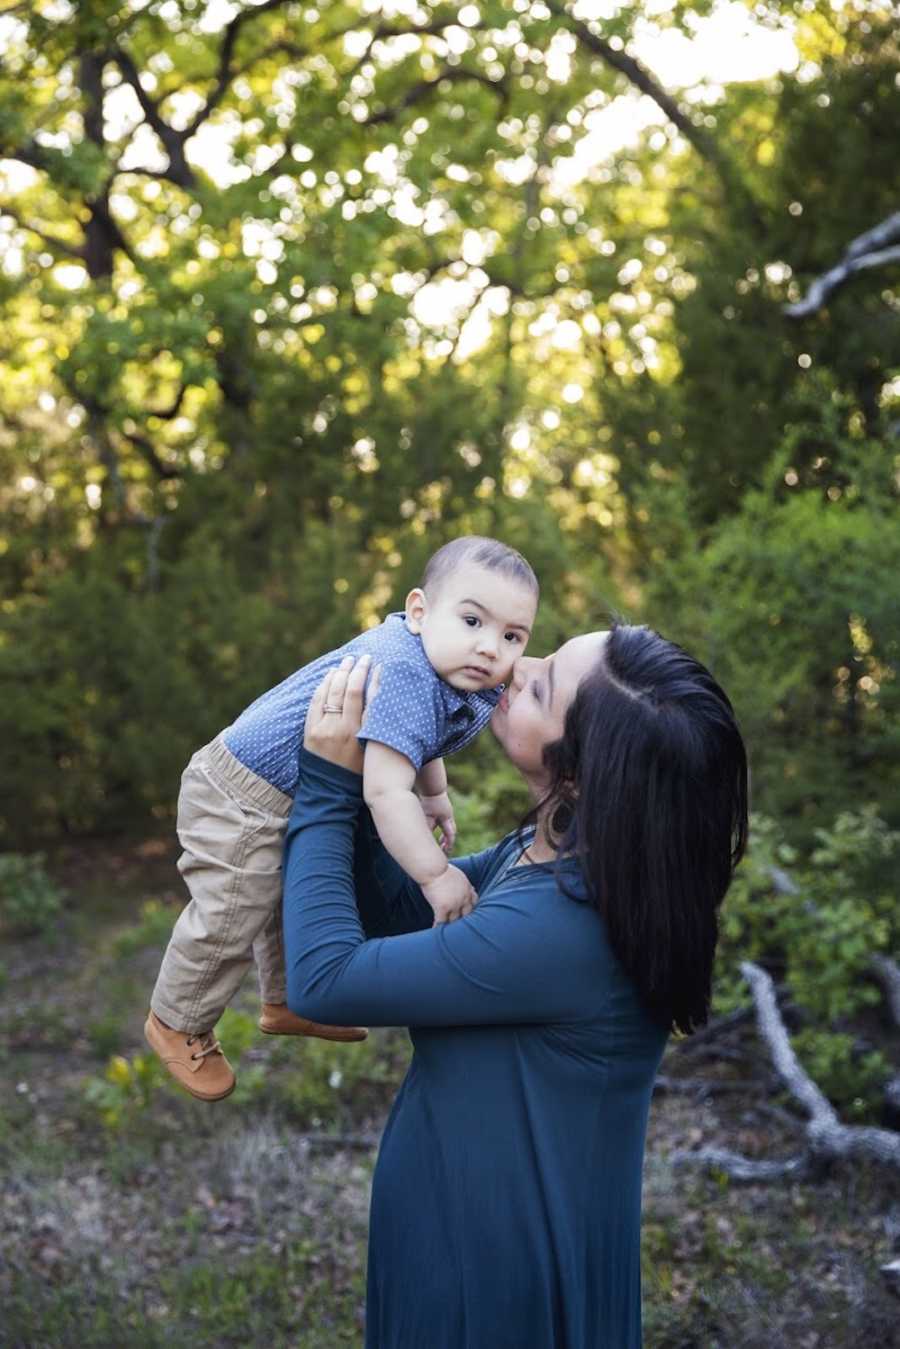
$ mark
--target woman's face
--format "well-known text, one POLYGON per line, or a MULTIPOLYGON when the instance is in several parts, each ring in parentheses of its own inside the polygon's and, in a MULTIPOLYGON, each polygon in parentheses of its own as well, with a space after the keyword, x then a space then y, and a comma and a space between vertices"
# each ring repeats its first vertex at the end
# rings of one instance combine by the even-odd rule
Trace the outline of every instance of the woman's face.
POLYGON ((576 637, 567 642, 554 654, 544 658, 522 656, 516 660, 510 684, 498 703, 491 721, 491 729, 508 756, 536 792, 541 792, 546 776, 542 758, 544 745, 561 738, 566 712, 574 697, 581 679, 596 666, 608 634, 601 631, 576 637))

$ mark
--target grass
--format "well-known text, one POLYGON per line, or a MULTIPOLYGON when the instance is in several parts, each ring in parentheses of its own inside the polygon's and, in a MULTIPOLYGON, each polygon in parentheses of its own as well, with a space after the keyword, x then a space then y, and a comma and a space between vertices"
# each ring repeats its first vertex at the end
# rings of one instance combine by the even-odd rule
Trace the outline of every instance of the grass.
MULTIPOLYGON (((253 989, 223 1019, 219 1032, 239 1065, 239 1091, 220 1107, 206 1107, 173 1089, 145 1052, 141 1032, 148 994, 175 909, 168 858, 153 850, 104 862, 105 850, 66 869, 76 898, 55 946, 28 939, 9 949, 0 994, 0 1073, 11 1086, 0 1098, 0 1345, 5 1349, 225 1349, 229 1346, 328 1349, 362 1343, 367 1206, 374 1151, 365 1140, 378 1134, 409 1055, 404 1032, 375 1032, 363 1044, 342 1046, 258 1035, 253 989)), ((850 1164, 816 1184, 741 1187, 673 1168, 667 1160, 674 1149, 716 1143, 757 1155, 787 1155, 797 1145, 789 1114, 774 1119, 750 1091, 697 1100, 675 1094, 657 1097, 651 1116, 645 1180, 643 1257, 646 1349, 888 1349, 900 1346, 900 1307, 878 1269, 893 1257, 892 1222, 900 1227, 900 1182, 887 1172, 850 1164)), ((750 1029, 740 1043, 745 1062, 712 1065, 708 1072, 761 1076, 765 1070, 750 1029)), ((663 1071, 678 1076, 678 1049, 671 1049, 663 1071)))
POLYGON ((54 1248, 44 1245, 45 1268, 38 1274, 24 1269, 4 1298, 4 1344, 19 1346, 53 1345, 57 1349, 109 1349, 113 1346, 178 1346, 217 1349, 272 1343, 322 1347, 358 1343, 362 1322, 363 1295, 360 1252, 355 1252, 349 1269, 333 1262, 324 1266, 319 1242, 307 1237, 278 1252, 261 1242, 248 1253, 231 1254, 226 1261, 209 1251, 184 1257, 177 1268, 165 1269, 142 1287, 133 1287, 128 1259, 114 1261, 97 1254, 77 1267, 58 1257, 54 1248))

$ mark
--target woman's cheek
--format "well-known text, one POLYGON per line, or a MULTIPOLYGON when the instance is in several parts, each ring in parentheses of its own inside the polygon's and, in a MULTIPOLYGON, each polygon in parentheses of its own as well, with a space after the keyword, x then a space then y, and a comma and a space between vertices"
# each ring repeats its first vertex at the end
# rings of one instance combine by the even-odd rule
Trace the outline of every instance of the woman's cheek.
POLYGON ((512 705, 510 712, 510 727, 518 745, 524 748, 528 747, 529 743, 536 738, 537 729, 532 711, 525 700, 528 696, 524 691, 512 705))

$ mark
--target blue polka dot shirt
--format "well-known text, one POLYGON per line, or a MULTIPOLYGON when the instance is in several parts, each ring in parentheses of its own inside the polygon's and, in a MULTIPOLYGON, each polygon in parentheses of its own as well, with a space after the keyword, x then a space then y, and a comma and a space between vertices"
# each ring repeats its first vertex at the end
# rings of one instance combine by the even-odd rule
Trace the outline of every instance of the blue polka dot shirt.
POLYGON ((307 713, 313 694, 327 671, 337 666, 345 656, 368 654, 382 666, 379 692, 367 711, 360 739, 384 743, 406 756, 418 771, 426 762, 464 748, 487 724, 504 687, 468 692, 455 689, 438 675, 426 657, 421 637, 408 631, 404 612, 390 614, 382 624, 355 637, 341 647, 317 658, 256 699, 222 734, 226 747, 247 767, 288 796, 295 795, 298 778, 298 755, 307 713))

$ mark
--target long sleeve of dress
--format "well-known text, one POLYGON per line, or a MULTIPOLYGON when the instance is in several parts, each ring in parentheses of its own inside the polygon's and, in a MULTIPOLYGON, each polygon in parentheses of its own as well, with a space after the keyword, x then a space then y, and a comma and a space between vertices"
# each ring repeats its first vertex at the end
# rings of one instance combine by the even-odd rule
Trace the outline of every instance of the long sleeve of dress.
MULTIPOLYGON (((361 778, 302 750, 300 782, 287 830, 284 870, 284 923, 289 1007, 300 1015, 325 1022, 429 1026, 561 1022, 579 1014, 570 982, 546 977, 556 941, 555 929, 532 904, 522 902, 518 886, 498 886, 464 919, 399 935, 366 939, 365 916, 369 912, 372 927, 396 931, 404 922, 430 922, 413 894, 381 857, 385 889, 362 896, 362 919, 355 894, 354 845, 361 802, 361 778)), ((488 860, 479 854, 468 869, 475 885, 488 860)))

